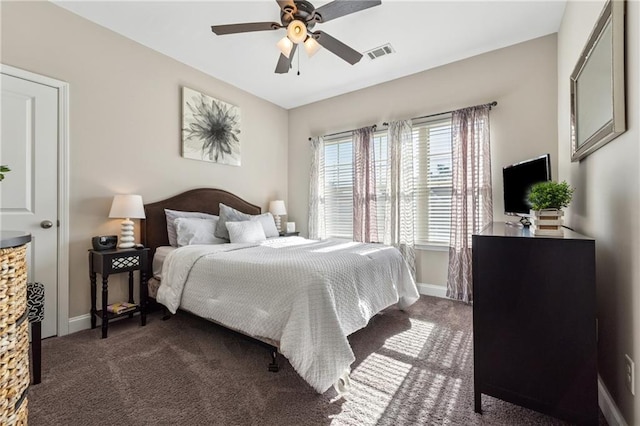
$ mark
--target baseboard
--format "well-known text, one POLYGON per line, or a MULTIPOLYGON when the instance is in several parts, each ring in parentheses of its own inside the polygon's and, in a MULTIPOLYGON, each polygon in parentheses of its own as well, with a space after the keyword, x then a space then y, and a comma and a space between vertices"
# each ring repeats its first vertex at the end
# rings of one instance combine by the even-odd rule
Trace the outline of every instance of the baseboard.
POLYGON ((69 319, 69 325, 68 330, 69 334, 73 333, 87 329, 90 329, 91 325, 91 314, 85 314, 79 316, 73 317, 69 319))
POLYGON ((418 283, 417 286, 420 294, 442 298, 446 298, 446 292, 447 290, 445 286, 439 285, 422 283, 418 283))
POLYGON ((609 426, 628 426, 624 418, 612 398, 599 374, 598 377, 598 404, 609 426))

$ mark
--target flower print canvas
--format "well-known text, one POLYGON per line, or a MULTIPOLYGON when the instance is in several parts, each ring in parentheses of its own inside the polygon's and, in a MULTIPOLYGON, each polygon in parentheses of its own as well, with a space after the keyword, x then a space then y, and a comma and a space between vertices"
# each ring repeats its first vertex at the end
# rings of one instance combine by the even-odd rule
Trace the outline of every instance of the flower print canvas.
POLYGON ((183 113, 182 136, 182 153, 184 158, 194 159, 237 166, 241 165, 240 146, 240 108, 183 86, 183 113))

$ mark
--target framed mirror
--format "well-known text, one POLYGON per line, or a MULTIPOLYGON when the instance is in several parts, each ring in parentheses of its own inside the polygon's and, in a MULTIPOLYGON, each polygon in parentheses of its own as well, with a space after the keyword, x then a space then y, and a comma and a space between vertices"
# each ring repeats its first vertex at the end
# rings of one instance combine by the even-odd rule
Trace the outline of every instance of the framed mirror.
POLYGON ((625 39, 625 2, 621 0, 608 0, 570 77, 571 103, 571 127, 572 161, 579 161, 618 136, 626 130, 625 105, 625 39))

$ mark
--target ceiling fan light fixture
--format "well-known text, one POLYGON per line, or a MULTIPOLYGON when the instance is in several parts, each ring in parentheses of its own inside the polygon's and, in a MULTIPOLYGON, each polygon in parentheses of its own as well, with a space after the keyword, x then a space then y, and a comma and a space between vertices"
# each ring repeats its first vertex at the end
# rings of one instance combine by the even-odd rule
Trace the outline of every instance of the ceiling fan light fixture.
POLYGON ((305 40, 304 44, 305 50, 309 58, 313 56, 317 53, 321 46, 313 37, 309 37, 305 40))
POLYGON ((367 9, 381 4, 383 0, 323 0, 323 5, 317 8, 311 3, 317 0, 275 0, 280 10, 280 22, 247 22, 235 24, 214 25, 210 28, 215 35, 220 35, 281 30, 286 29, 287 36, 275 43, 281 52, 274 73, 281 74, 287 74, 292 69, 292 62, 299 44, 303 44, 309 57, 314 56, 321 47, 352 65, 356 64, 364 55, 322 30, 314 30, 317 23, 323 24, 329 21, 367 9))
POLYGON ((291 21, 287 28, 287 37, 294 43, 303 43, 307 37, 307 29, 305 23, 301 21, 296 19, 296 20, 291 21))
POLYGON ((293 47, 293 42, 286 36, 285 36, 277 43, 277 47, 279 48, 283 55, 289 58, 291 52, 293 47))

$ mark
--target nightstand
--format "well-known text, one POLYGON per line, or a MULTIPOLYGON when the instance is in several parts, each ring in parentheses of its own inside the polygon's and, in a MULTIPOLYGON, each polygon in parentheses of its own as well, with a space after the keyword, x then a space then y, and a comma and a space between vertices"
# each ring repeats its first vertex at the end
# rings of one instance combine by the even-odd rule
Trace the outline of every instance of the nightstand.
POLYGON ((102 339, 107 337, 109 321, 118 318, 125 316, 132 318, 135 312, 140 312, 141 327, 146 325, 147 290, 146 281, 146 272, 148 268, 148 248, 134 249, 121 249, 97 251, 89 249, 89 263, 91 287, 91 328, 96 329, 96 318, 102 318, 102 339), (134 303, 133 290, 133 271, 140 271, 140 287, 139 302, 135 309, 118 314, 107 312, 108 298, 108 279, 110 274, 129 272, 128 288, 129 303, 134 303), (96 304, 97 291, 96 285, 96 273, 102 274, 102 309, 97 311, 96 304))
POLYGON ((299 232, 297 231, 293 232, 280 232, 279 235, 280 237, 297 236, 299 235, 299 232))

